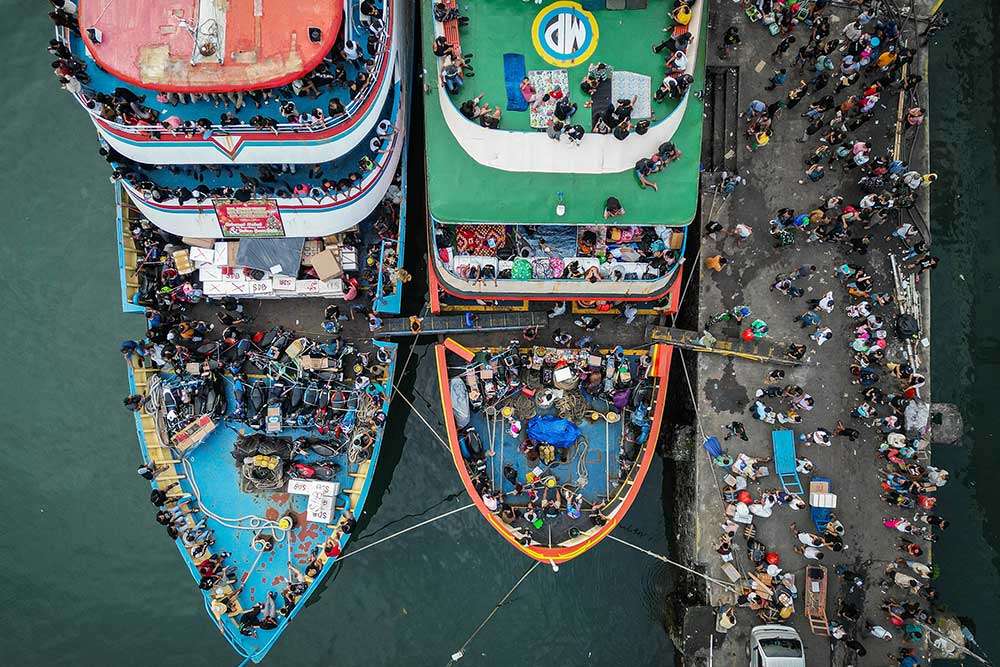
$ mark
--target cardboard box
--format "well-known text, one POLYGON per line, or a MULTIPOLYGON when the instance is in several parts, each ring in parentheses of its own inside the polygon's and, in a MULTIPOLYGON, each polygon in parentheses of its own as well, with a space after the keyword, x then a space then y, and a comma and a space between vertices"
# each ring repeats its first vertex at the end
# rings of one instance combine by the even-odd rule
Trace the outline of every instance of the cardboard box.
POLYGON ((329 496, 314 493, 308 496, 307 515, 307 521, 326 524, 333 520, 334 504, 334 498, 329 496))
POLYGON ((199 268, 199 279, 203 282, 223 282, 223 268, 213 265, 204 265, 199 268))
POLYGON ((226 266, 237 267, 237 257, 239 241, 230 241, 226 242, 227 248, 227 259, 226 266))
POLYGON ((211 250, 214 248, 215 240, 213 239, 189 237, 182 237, 182 242, 187 245, 193 248, 197 247, 198 248, 211 250))
POLYGON ((318 293, 328 296, 343 297, 343 281, 339 278, 320 281, 319 291, 318 293))
POLYGON ((183 275, 187 275, 194 272, 195 268, 190 260, 188 249, 173 251, 172 256, 173 260, 177 268, 178 274, 183 275))
POLYGON ((320 288, 320 281, 316 280, 296 280, 295 293, 305 295, 318 293, 320 288))
POLYGON ((320 370, 329 368, 329 358, 325 357, 316 357, 304 356, 299 358, 299 363, 302 368, 313 370, 320 370))
POLYGON ((189 250, 189 256, 192 262, 202 264, 211 265, 214 259, 214 251, 212 248, 192 247, 189 250))
POLYGON ((355 248, 350 246, 342 246, 340 249, 340 262, 343 270, 350 271, 356 271, 358 268, 358 263, 357 252, 355 248))
POLYGON ((176 433, 173 438, 175 448, 182 454, 199 444, 207 435, 213 431, 216 425, 212 420, 210 415, 203 415, 198 418, 176 433))
POLYGON ((312 266, 316 273, 319 280, 327 280, 343 276, 343 269, 340 261, 333 249, 328 248, 317 254, 312 257, 312 266))
POLYGON ((243 296, 249 294, 248 282, 244 280, 237 280, 233 281, 228 281, 224 282, 224 290, 225 294, 233 296, 243 296))
POLYGON ((220 267, 226 266, 226 264, 228 257, 228 244, 225 242, 216 242, 213 247, 213 258, 211 263, 215 266, 220 267))
POLYGON ((313 266, 312 259, 313 257, 324 250, 324 244, 322 240, 316 239, 309 239, 304 242, 301 258, 301 264, 305 266, 313 266))
POLYGON ((270 280, 252 280, 247 282, 248 290, 251 295, 258 296, 262 296, 272 294, 273 292, 272 284, 270 280))
POLYGON ((220 297, 225 295, 225 283, 218 281, 207 281, 202 277, 202 288, 205 295, 211 297, 220 297))

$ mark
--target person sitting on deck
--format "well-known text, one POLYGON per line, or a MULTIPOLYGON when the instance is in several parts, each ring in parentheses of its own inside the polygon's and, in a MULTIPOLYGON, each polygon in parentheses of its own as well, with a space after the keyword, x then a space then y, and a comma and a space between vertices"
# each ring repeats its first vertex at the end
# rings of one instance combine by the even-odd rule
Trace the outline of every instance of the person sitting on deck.
POLYGON ((557 100, 554 111, 554 117, 560 121, 568 121, 576 113, 578 106, 570 101, 567 97, 562 97, 557 100))
POLYGON ((433 44, 432 50, 435 56, 440 57, 454 55, 454 46, 448 42, 446 37, 442 35, 436 38, 433 44))
POLYGON ((565 133, 571 142, 578 145, 583 138, 585 133, 585 128, 579 124, 567 126, 565 133))
POLYGON ((499 128, 502 113, 500 108, 497 104, 492 112, 488 112, 488 106, 484 105, 479 118, 481 126, 488 129, 495 129, 499 128))
POLYGON ((464 101, 459 108, 459 112, 465 117, 470 120, 476 120, 485 112, 489 110, 489 105, 487 104, 481 108, 478 106, 485 94, 481 93, 474 98, 464 101))
POLYGON ((616 197, 612 196, 606 200, 606 204, 603 216, 605 219, 624 215, 626 212, 621 203, 616 197))
POLYGON ((461 89, 464 84, 464 79, 460 68, 453 56, 449 55, 444 58, 439 76, 439 83, 446 89, 448 93, 454 95, 461 89))
POLYGON ((588 517, 595 526, 602 526, 607 523, 607 519, 600 510, 606 505, 606 501, 602 501, 592 505, 588 513, 588 517))
POLYGON ((277 611, 275 601, 278 595, 273 591, 269 591, 263 607, 263 611, 264 617, 258 622, 258 627, 265 630, 272 630, 278 626, 277 611))
POLYGON ((681 50, 676 50, 669 58, 665 59, 665 67, 668 74, 684 72, 687 68, 688 62, 685 52, 681 50))
POLYGON ((565 126, 561 121, 557 120, 553 122, 551 119, 546 129, 546 135, 551 139, 558 142, 560 139, 565 126))
POLYGON ((519 88, 523 98, 532 108, 536 108, 542 100, 542 95, 538 94, 536 88, 530 83, 530 79, 528 77, 524 77, 520 83, 519 88))
POLYGON ((257 634, 256 628, 259 623, 259 615, 263 608, 262 603, 255 603, 252 607, 241 615, 239 619, 239 631, 241 635, 256 638, 257 634))
POLYGON ((553 519, 559 517, 561 513, 561 497, 558 491, 555 492, 555 498, 551 502, 548 498, 550 488, 546 486, 543 492, 542 501, 542 505, 543 515, 547 518, 553 519))
POLYGON ((599 83, 607 79, 611 73, 606 64, 602 62, 597 62, 599 63, 588 65, 588 76, 591 77, 599 83))
POLYGON ((664 162, 664 166, 678 159, 682 156, 682 153, 672 142, 668 141, 659 145, 657 153, 664 162))
MULTIPOLYGON (((685 52, 693 36, 689 30, 678 35, 672 35, 660 43, 652 47, 653 53, 658 54, 664 50, 673 53, 679 50, 685 52)), ((672 29, 668 28, 664 30, 672 34, 672 29)))
POLYGON ((491 512, 496 512, 499 506, 499 502, 491 493, 487 492, 487 493, 482 494, 482 500, 485 507, 491 512))
POLYGON ((345 534, 351 534, 357 523, 355 516, 352 510, 346 509, 338 525, 339 529, 345 534))
POLYGON ((457 7, 449 7, 443 2, 435 2, 433 8, 433 15, 435 21, 442 23, 452 20, 457 22, 459 27, 467 26, 469 22, 469 18, 461 15, 457 7))
MULTIPOLYGON (((157 464, 151 460, 146 462, 137 469, 137 474, 148 480, 153 480, 156 476, 170 468, 169 464, 157 464)), ((138 394, 141 402, 142 396, 138 394)))
POLYGON ((653 167, 654 166, 653 161, 648 158, 643 158, 636 162, 634 170, 641 187, 644 189, 648 186, 653 188, 654 190, 658 190, 658 185, 645 177, 652 173, 653 167))
POLYGON ((683 1, 670 12, 671 19, 678 25, 685 26, 689 24, 692 18, 692 11, 690 5, 687 1, 683 1))

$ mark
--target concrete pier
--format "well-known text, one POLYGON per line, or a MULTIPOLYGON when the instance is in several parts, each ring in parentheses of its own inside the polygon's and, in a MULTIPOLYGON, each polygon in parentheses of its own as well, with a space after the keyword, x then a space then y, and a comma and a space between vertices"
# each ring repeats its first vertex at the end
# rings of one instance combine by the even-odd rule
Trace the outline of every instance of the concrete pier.
MULTIPOLYGON (((694 433, 671 439, 671 458, 677 462, 679 513, 676 554, 703 566, 708 575, 726 581, 717 547, 725 505, 719 494, 726 471, 714 464, 701 445, 705 437, 726 435, 725 425, 735 420, 745 424, 748 442, 735 438, 723 443, 729 455, 772 456, 771 430, 791 427, 798 436, 822 427, 832 431, 839 421, 862 432, 857 442, 835 437, 831 447, 797 445, 797 456, 812 460, 815 476, 829 477, 839 501, 834 513, 846 525, 845 548, 840 554, 826 551, 823 563, 830 571, 826 612, 832 620, 847 587, 834 572, 841 565, 865 578, 867 586, 850 600, 864 609, 858 623, 843 622, 867 649, 871 664, 883 664, 901 645, 898 637, 890 643, 864 637, 864 619, 887 625, 879 583, 887 563, 903 554, 896 545, 900 534, 882 525, 882 517, 913 516, 913 510, 894 509, 882 502, 876 451, 884 436, 849 415, 861 401, 861 387, 851 384, 853 326, 844 308, 854 302, 833 272, 843 262, 864 266, 875 278, 874 291, 894 292, 895 280, 889 254, 903 248, 898 241, 884 239, 898 224, 899 214, 871 230, 872 246, 866 255, 854 254, 846 244, 806 242, 806 234, 797 234, 794 246, 777 249, 767 224, 784 206, 801 213, 817 208, 821 200, 839 194, 854 207, 865 193, 856 184, 861 172, 828 167, 825 178, 814 183, 805 178, 805 160, 818 144, 819 133, 800 143, 807 120, 799 116, 822 94, 833 94, 833 83, 820 95, 810 95, 776 122, 770 143, 751 154, 746 148, 745 123, 731 120, 755 98, 769 104, 785 97, 791 86, 812 77, 792 65, 796 50, 808 41, 808 29, 800 25, 793 33, 798 40, 780 64, 770 58, 778 42, 760 23, 751 24, 740 5, 726 0, 711 2, 708 65, 725 73, 714 79, 738 87, 737 110, 706 112, 706 139, 722 122, 728 147, 714 150, 713 168, 735 169, 747 180, 723 201, 713 191, 718 174, 704 173, 701 225, 715 219, 731 231, 738 222, 753 227, 753 235, 741 245, 724 233, 704 240, 697 263, 690 259, 690 270, 697 271, 698 319, 687 328, 703 327, 714 314, 747 304, 753 315, 741 325, 723 321, 711 331, 734 337, 754 319, 767 321, 770 336, 807 345, 806 366, 785 369, 785 384, 799 385, 815 399, 815 409, 802 413, 801 424, 767 424, 752 418, 749 409, 771 366, 744 360, 684 352, 698 413, 694 433), (807 300, 821 297, 832 290, 837 305, 832 313, 820 312, 822 325, 833 329, 833 338, 820 347, 794 319, 807 309, 807 300), (792 271, 805 263, 818 267, 813 277, 796 281, 805 291, 803 298, 791 298, 770 289, 777 274, 792 271), (737 26, 743 42, 726 61, 720 61, 717 47, 729 26, 737 26), (766 92, 769 78, 778 67, 788 68, 788 84, 766 92), (704 259, 721 253, 730 261, 721 273, 706 269, 704 259), (684 526, 682 515, 693 520, 684 526)), ((781 568, 796 575, 795 614, 786 623, 797 628, 806 646, 806 665, 852 665, 843 643, 811 633, 803 609, 805 559, 793 551, 796 541, 788 525, 795 521, 801 530, 816 532, 807 510, 775 507, 771 518, 754 518, 758 539, 781 555, 781 568)), ((754 611, 738 609, 738 624, 725 634, 713 633, 714 617, 698 607, 689 610, 682 625, 682 665, 708 665, 709 637, 715 637, 711 663, 718 667, 745 665, 749 630, 762 622, 754 611)), ((933 170, 928 163, 927 123, 899 141, 896 130, 900 102, 895 92, 882 94, 874 119, 848 135, 852 139, 872 142, 874 158, 896 149, 912 169, 925 173, 933 170)), ((906 345, 890 332, 886 358, 897 362, 908 358, 929 382, 919 390, 921 400, 930 402, 929 283, 928 272, 908 292, 921 326, 921 340, 906 345)), ((733 593, 695 578, 691 598, 712 607, 733 602, 733 593)), ((858 12, 854 7, 830 6, 832 39, 858 12)), ((926 49, 920 50, 910 70, 924 77, 916 98, 927 105, 926 49)), ((915 216, 928 229, 930 187, 920 190, 915 216)), ((751 493, 780 487, 771 462, 771 475, 749 485, 751 493)), ((904 20, 901 27, 911 47, 919 46, 913 19, 904 20)), ((749 571, 743 535, 737 534, 732 551, 749 571)), ((887 393, 900 390, 895 379, 887 375, 878 384, 887 393)), ((782 398, 763 398, 765 403, 780 413, 789 406, 782 398)), ((876 310, 891 330, 895 307, 876 310)), ((835 96, 837 104, 862 88, 857 84, 835 96)), ((916 2, 917 14, 925 17, 934 3, 916 2)), ((899 588, 889 587, 887 596, 907 600, 899 588)), ((809 475, 800 475, 808 496, 809 475)), ((673 392, 687 392, 686 387, 674 385, 673 392)), ((724 103, 734 104, 729 90, 724 103)), ((922 542, 927 557, 932 545, 922 542)))

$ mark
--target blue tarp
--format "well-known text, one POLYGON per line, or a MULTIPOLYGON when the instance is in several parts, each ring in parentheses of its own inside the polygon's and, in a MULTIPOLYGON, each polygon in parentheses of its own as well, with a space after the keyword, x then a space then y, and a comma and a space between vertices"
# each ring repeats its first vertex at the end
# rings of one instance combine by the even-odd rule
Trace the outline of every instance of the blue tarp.
POLYGON ((723 453, 723 449, 716 436, 712 436, 705 440, 703 446, 712 458, 715 458, 723 453))
POLYGON ((543 415, 530 418, 527 427, 527 437, 540 442, 545 442, 557 448, 567 448, 573 445, 581 435, 580 429, 570 421, 553 415, 543 415))
POLYGON ((520 90, 520 85, 526 74, 525 56, 518 53, 505 53, 503 57, 503 65, 507 103, 506 110, 511 111, 524 111, 528 110, 528 104, 520 90))

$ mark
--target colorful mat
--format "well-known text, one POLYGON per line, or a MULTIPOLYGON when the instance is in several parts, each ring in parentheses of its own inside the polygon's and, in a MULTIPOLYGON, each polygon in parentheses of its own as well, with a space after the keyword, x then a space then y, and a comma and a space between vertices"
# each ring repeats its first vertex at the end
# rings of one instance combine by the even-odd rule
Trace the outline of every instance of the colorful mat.
POLYGON ((506 110, 521 112, 528 110, 528 105, 520 89, 521 82, 526 75, 525 58, 523 54, 513 53, 505 53, 503 57, 504 76, 507 101, 506 110))
POLYGON ((612 77, 612 83, 611 96, 614 101, 625 98, 630 99, 634 96, 637 97, 632 115, 632 119, 651 119, 651 78, 646 75, 625 71, 615 71, 612 77))
POLYGON ((506 231, 504 225, 457 225, 455 231, 455 245, 457 254, 496 257, 497 249, 506 245, 506 231))
MULTIPOLYGON (((568 94, 568 74, 566 70, 533 70, 528 73, 529 81, 535 89, 537 94, 542 95, 551 91, 558 87, 564 94, 568 94)), ((532 107, 530 114, 530 124, 532 128, 543 129, 547 127, 550 119, 554 121, 555 100, 551 99, 532 107)))

